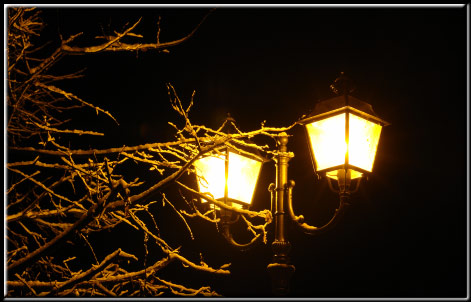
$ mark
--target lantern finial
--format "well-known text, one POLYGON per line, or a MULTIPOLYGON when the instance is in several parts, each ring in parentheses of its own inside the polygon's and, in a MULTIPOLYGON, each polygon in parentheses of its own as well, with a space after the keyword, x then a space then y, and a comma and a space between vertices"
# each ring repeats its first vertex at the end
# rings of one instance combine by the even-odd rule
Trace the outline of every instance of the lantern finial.
POLYGON ((344 95, 352 93, 355 89, 355 87, 351 79, 345 76, 344 72, 342 71, 339 76, 330 87, 335 94, 340 95, 344 95))
POLYGON ((234 134, 238 132, 237 129, 237 125, 235 120, 228 111, 226 118, 223 123, 220 129, 218 130, 220 131, 227 134, 234 134))
POLYGON ((228 121, 235 122, 234 118, 232 117, 230 112, 227 112, 227 115, 226 120, 228 121))

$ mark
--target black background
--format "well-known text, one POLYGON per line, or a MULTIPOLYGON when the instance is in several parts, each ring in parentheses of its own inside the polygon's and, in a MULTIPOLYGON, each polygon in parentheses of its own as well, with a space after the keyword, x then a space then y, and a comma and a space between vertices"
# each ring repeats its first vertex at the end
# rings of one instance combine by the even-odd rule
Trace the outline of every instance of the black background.
MULTIPOLYGON (((287 126, 312 109, 317 100, 333 96, 328 87, 343 70, 356 84, 355 96, 371 104, 376 113, 392 125, 383 129, 373 173, 353 198, 353 205, 342 222, 333 230, 317 237, 309 237, 290 225, 287 236, 292 244, 291 259, 296 268, 291 284, 291 295, 298 297, 464 297, 467 293, 467 148, 467 94, 466 7, 315 7, 263 7, 220 7, 210 14, 192 38, 168 52, 113 53, 68 57, 61 61, 55 72, 86 67, 86 78, 60 86, 113 113, 120 125, 102 116, 81 116, 76 122, 106 132, 105 139, 87 141, 90 146, 113 147, 161 141, 172 138, 172 130, 166 121, 179 122, 169 103, 165 83, 172 83, 184 103, 188 104, 192 91, 196 91, 195 104, 191 112, 192 122, 217 128, 229 111, 243 130, 256 129, 265 119, 268 126, 287 126)), ((195 240, 189 240, 184 226, 179 222, 160 227, 175 248, 184 237, 184 251, 202 251, 207 263, 215 266, 231 262, 232 275, 227 277, 196 273, 175 264, 161 272, 167 277, 187 285, 210 285, 226 296, 270 297, 270 283, 266 268, 271 259, 270 245, 260 245, 245 253, 233 251, 210 224, 193 222, 195 240)), ((42 17, 48 25, 40 39, 64 37, 83 31, 84 35, 76 43, 90 43, 91 38, 110 28, 122 29, 126 22, 133 23, 144 17, 135 31, 144 34, 147 42, 155 42, 157 17, 162 15, 160 40, 164 42, 180 38, 190 32, 212 7, 48 7, 42 17)), ((294 207, 297 214, 303 214, 311 225, 327 222, 336 207, 337 197, 328 188, 325 181, 314 178, 303 130, 298 126, 290 131, 289 149, 296 154, 290 163, 290 178, 295 180, 294 207)), ((253 203, 255 209, 269 208, 270 196, 266 189, 275 176, 273 162, 268 162, 263 168, 253 203)), ((167 207, 155 214, 164 222, 174 222, 178 219, 167 207)), ((132 249, 139 245, 130 234, 125 241, 120 234, 120 247, 132 249)))

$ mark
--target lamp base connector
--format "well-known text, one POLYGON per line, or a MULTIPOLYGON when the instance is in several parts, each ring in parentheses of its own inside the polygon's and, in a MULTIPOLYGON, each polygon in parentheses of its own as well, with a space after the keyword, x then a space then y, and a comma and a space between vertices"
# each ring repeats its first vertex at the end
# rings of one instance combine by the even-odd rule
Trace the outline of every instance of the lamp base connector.
POLYGON ((289 288, 291 277, 295 270, 295 266, 290 264, 276 263, 271 263, 266 267, 269 273, 272 280, 272 290, 274 294, 280 296, 286 296, 289 292, 289 288))

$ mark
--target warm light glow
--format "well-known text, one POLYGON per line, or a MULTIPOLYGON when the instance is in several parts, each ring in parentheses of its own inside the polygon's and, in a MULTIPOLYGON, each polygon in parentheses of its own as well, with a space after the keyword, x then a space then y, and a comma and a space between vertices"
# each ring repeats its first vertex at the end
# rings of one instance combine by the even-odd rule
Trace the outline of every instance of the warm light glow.
POLYGON ((345 137, 345 113, 343 113, 338 115, 314 122, 306 125, 312 149, 314 153, 314 157, 317 171, 344 164, 345 162, 345 156, 347 148, 345 137))
MULTIPOLYGON (((382 126, 376 123, 367 120, 357 115, 350 112, 348 114, 349 122, 348 149, 347 146, 347 139, 345 135, 346 125, 346 113, 342 113, 328 118, 316 121, 306 125, 312 149, 314 153, 314 157, 317 171, 325 170, 334 167, 346 164, 346 155, 348 155, 348 164, 351 168, 351 179, 362 177, 362 172, 353 170, 356 167, 366 171, 371 172, 372 170, 382 126)), ((338 170, 334 170, 326 172, 326 176, 336 179, 338 170)))
MULTIPOLYGON (((250 205, 262 163, 261 161, 255 160, 238 154, 233 152, 229 152, 228 159, 229 163, 227 177, 227 187, 228 199, 236 200, 250 205)), ((225 154, 217 156, 210 156, 199 159, 194 164, 197 173, 199 190, 202 193, 208 193, 216 199, 220 200, 224 200, 224 194, 226 181, 225 176, 225 154)), ((241 205, 232 202, 233 207, 241 208, 241 205)))
POLYGON ((229 162, 228 185, 228 197, 249 204, 251 203, 255 187, 261 167, 261 162, 237 154, 229 151, 229 162))
MULTIPOLYGON (((350 169, 350 179, 355 179, 361 177, 362 177, 362 173, 354 170, 350 169)), ((327 176, 333 179, 338 180, 338 172, 340 172, 340 170, 333 170, 335 171, 330 171, 326 173, 327 176)))
POLYGON ((371 122, 353 114, 350 114, 349 123, 349 164, 370 172, 372 171, 373 165, 381 131, 381 125, 371 122))
POLYGON ((225 182, 225 154, 217 156, 209 156, 198 159, 194 164, 197 173, 199 190, 202 193, 208 193, 215 199, 224 198, 225 182))

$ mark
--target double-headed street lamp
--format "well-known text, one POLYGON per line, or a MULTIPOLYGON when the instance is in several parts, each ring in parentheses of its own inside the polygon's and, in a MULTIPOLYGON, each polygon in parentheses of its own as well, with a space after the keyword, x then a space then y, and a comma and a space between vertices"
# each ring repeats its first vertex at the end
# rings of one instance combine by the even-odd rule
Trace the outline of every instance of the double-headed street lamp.
MULTIPOLYGON (((292 200, 292 190, 295 182, 288 179, 288 162, 295 155, 287 149, 288 135, 284 132, 277 135, 277 149, 273 157, 276 167, 276 183, 269 186, 271 194, 271 209, 275 225, 275 235, 272 243, 273 259, 267 268, 272 278, 273 292, 279 294, 286 294, 289 289, 289 280, 295 269, 288 258, 291 245, 286 237, 286 227, 287 219, 291 220, 306 233, 313 235, 329 229, 337 222, 344 212, 349 200, 350 195, 358 189, 362 176, 371 174, 382 127, 388 124, 374 113, 371 105, 350 95, 353 90, 348 79, 343 74, 330 86, 338 96, 318 103, 312 113, 298 122, 305 128, 309 143, 310 152, 315 173, 326 177, 331 190, 339 194, 340 201, 339 206, 331 220, 319 228, 305 224, 303 215, 297 216, 293 213, 292 200)), ((244 152, 240 148, 234 149, 225 146, 218 154, 201 158, 194 163, 197 173, 200 193, 209 193, 214 198, 234 207, 250 207, 255 187, 264 159, 260 156, 244 152)), ((220 210, 223 234, 230 243, 242 249, 250 247, 256 240, 244 245, 235 242, 229 230, 230 221, 232 213, 228 210, 216 208, 220 210)), ((234 122, 229 116, 228 121, 234 122)))

